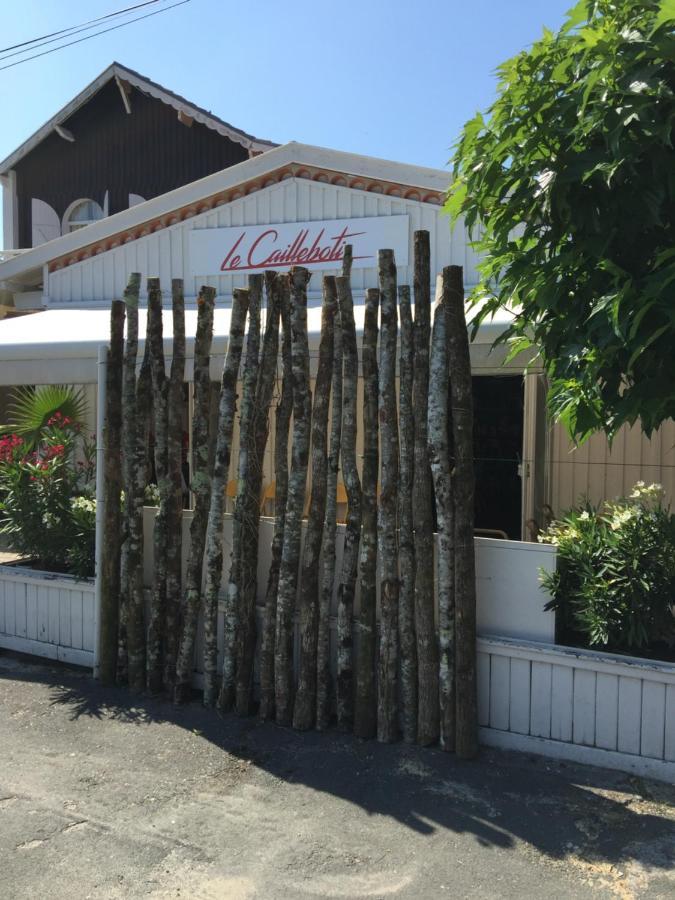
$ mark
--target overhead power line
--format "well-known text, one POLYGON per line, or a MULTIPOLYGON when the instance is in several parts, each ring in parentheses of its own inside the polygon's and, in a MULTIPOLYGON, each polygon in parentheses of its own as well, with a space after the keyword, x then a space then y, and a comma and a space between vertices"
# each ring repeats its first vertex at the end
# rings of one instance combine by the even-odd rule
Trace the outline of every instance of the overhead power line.
POLYGON ((179 0, 181 1, 154 11, 107 28, 99 30, 92 34, 87 35, 76 40, 70 41, 48 49, 0 67, 0 71, 12 68, 21 64, 57 51, 91 39, 98 36, 118 29, 134 23, 160 14, 192 1, 190 0, 179 0))
MULTIPOLYGON (((67 28, 44 35, 13 45, 0 49, 0 55, 7 53, 18 48, 23 48, 32 45, 40 46, 41 42, 50 43, 47 39, 54 38, 89 28, 108 19, 119 16, 145 6, 153 5, 161 0, 144 0, 146 1, 105 15, 67 28)), ((18 54, 9 54, 10 57, 18 54)))

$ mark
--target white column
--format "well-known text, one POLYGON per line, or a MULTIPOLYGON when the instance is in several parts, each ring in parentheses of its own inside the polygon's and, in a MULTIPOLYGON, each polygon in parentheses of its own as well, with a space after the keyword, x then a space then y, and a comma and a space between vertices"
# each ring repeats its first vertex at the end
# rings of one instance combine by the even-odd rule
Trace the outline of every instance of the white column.
POLYGON ((16 174, 14 170, 10 170, 7 174, 0 176, 0 181, 3 191, 3 250, 18 249, 18 233, 16 183, 16 174))

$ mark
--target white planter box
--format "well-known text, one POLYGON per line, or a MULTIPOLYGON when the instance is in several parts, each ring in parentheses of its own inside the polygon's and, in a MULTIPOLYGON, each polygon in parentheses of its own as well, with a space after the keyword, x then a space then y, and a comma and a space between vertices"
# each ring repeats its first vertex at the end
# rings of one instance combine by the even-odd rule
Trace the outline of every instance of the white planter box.
POLYGON ((478 639, 478 700, 482 743, 608 767, 675 782, 675 664, 612 654, 494 637, 478 639))
POLYGON ((0 647, 93 668, 94 634, 94 579, 77 580, 72 576, 40 571, 14 565, 0 565, 0 647))

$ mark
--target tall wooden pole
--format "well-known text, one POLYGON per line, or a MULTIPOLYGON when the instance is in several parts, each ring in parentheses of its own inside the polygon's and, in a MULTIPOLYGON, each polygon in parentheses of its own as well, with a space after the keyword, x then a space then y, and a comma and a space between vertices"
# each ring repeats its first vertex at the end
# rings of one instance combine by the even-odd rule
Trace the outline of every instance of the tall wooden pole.
POLYGON ((278 291, 283 335, 282 344, 282 382, 280 396, 276 411, 274 465, 275 479, 274 518, 274 531, 271 552, 271 560, 266 591, 260 654, 260 701, 259 714, 261 719, 266 720, 274 716, 274 665, 277 600, 280 568, 283 545, 288 486, 288 455, 289 429, 293 406, 292 361, 290 310, 290 284, 288 275, 279 275, 275 281, 274 288, 278 291))
POLYGON ((378 335, 379 289, 371 288, 366 291, 365 311, 362 344, 363 410, 362 531, 359 568, 360 604, 358 623, 354 733, 361 738, 374 738, 377 732, 377 701, 375 672, 377 651, 376 597, 377 567, 377 490, 379 458, 378 396, 378 370, 377 351, 378 335))
MULTIPOLYGON (((127 526, 127 543, 126 578, 128 586, 128 603, 125 616, 126 654, 129 686, 134 693, 144 690, 146 683, 146 631, 145 592, 143 562, 144 545, 143 522, 144 496, 147 479, 148 443, 152 402, 152 380, 150 362, 150 344, 146 337, 142 363, 137 379, 135 373, 137 350, 128 346, 125 355, 125 389, 128 393, 129 402, 125 404, 124 440, 125 469, 125 492, 129 493, 130 502, 127 526)), ((128 305, 127 312, 128 327, 127 334, 138 334, 138 305, 128 305)))
MULTIPOLYGON (((325 730, 329 724, 331 712, 330 627, 330 618, 335 582, 337 518, 337 488, 341 449, 343 390, 343 336, 339 303, 334 319, 333 369, 332 378, 332 400, 330 416, 330 439, 327 478, 327 497, 323 536, 322 540, 317 655, 317 679, 316 726, 318 730, 325 730)), ((344 252, 342 270, 343 277, 350 278, 352 263, 352 245, 346 245, 344 252)))
POLYGON ((133 516, 133 489, 129 489, 133 472, 136 426, 135 398, 138 339, 138 298, 140 287, 140 273, 131 273, 124 295, 127 321, 122 374, 122 396, 121 449, 123 503, 120 526, 121 546, 120 571, 120 595, 117 646, 116 683, 121 686, 128 686, 128 619, 130 599, 130 523, 133 516))
POLYGON ((378 513, 378 554, 380 562, 380 632, 378 682, 378 741, 391 742, 398 737, 397 712, 398 617, 399 587, 397 533, 399 446, 396 395, 397 302, 396 269, 393 250, 380 250, 378 256, 379 279, 381 296, 381 338, 379 384, 379 412, 381 447, 381 465, 380 474, 381 492, 378 513))
POLYGON ((361 506, 361 487, 356 458, 358 367, 358 353, 351 286, 348 278, 340 275, 337 279, 337 288, 343 339, 343 374, 342 433, 341 442, 343 475, 348 501, 341 579, 338 587, 337 608, 337 656, 336 701, 338 727, 344 731, 352 731, 354 716, 353 624, 353 612, 357 578, 362 511, 361 506))
POLYGON ((429 745, 437 742, 439 734, 438 651, 434 614, 433 547, 432 487, 428 453, 428 402, 430 323, 430 252, 429 231, 415 231, 414 236, 414 301, 415 305, 413 407, 415 416, 413 502, 414 551, 417 564, 415 574, 415 625, 417 645, 418 677, 418 742, 423 745, 429 745))
POLYGON ((121 457, 122 399, 125 306, 123 301, 113 301, 111 308, 111 328, 106 375, 106 410, 104 438, 105 454, 105 468, 103 546, 101 571, 99 575, 101 582, 100 632, 99 655, 99 677, 106 685, 115 683, 117 657, 120 595, 121 503, 122 475, 120 462, 121 457))
POLYGON ((182 474, 183 428, 183 389, 185 370, 185 310, 183 284, 183 279, 172 279, 172 300, 173 346, 170 373, 167 389, 167 477, 169 484, 169 499, 167 509, 165 652, 164 657, 164 685, 171 693, 175 687, 182 586, 183 478, 182 474))
POLYGON ((260 309, 262 297, 262 275, 251 275, 248 281, 249 299, 247 336, 242 378, 242 397, 239 424, 239 453, 237 477, 237 488, 232 526, 232 545, 229 578, 225 603, 222 676, 218 705, 222 710, 229 710, 235 702, 236 678, 236 648, 241 626, 242 560, 244 545, 253 539, 246 513, 249 506, 250 470, 252 443, 252 427, 259 362, 260 344, 260 309))
POLYGON ((290 274, 291 297, 292 367, 293 381, 293 435, 291 471, 289 481, 283 546, 278 591, 275 645, 275 715, 278 724, 287 725, 291 723, 293 698, 293 619, 296 601, 301 540, 302 516, 305 496, 309 450, 311 415, 311 394, 309 382, 309 354, 307 324, 307 287, 311 274, 302 267, 293 267, 290 274))
POLYGON ((168 476, 168 454, 167 385, 163 344, 162 301, 159 278, 148 278, 148 302, 147 339, 150 343, 150 363, 151 367, 155 441, 155 467, 159 497, 159 507, 154 526, 154 574, 148 626, 147 649, 147 687, 152 694, 161 691, 163 678, 163 648, 166 596, 166 575, 168 512, 171 496, 171 486, 168 476))
POLYGON ((316 709, 317 653, 319 601, 319 566, 326 505, 327 475, 327 429, 333 361, 334 330, 333 325, 337 301, 337 289, 334 275, 323 278, 323 298, 321 331, 311 430, 311 491, 309 512, 301 567, 299 605, 300 629, 300 652, 298 685, 294 708, 293 724, 296 729, 306 730, 314 726, 316 709))
POLYGON ((123 599, 120 623, 120 640, 118 646, 118 680, 122 674, 122 666, 126 671, 125 681, 136 691, 142 690, 145 684, 145 635, 138 629, 136 612, 132 612, 133 634, 129 633, 133 580, 139 561, 139 548, 136 522, 135 459, 138 428, 136 405, 136 371, 138 347, 138 308, 141 277, 139 273, 131 273, 124 296, 126 308, 127 331, 124 352, 122 384, 122 482, 124 493, 124 530, 125 536, 122 552, 121 595, 123 599))
POLYGON ((222 578, 223 556, 223 528, 225 508, 225 493, 229 471, 237 392, 237 382, 242 351, 246 318, 249 301, 249 292, 245 289, 234 289, 229 339, 222 377, 219 403, 217 437, 211 485, 211 492, 206 537, 206 582, 204 594, 204 686, 203 701, 205 706, 213 707, 216 702, 218 689, 217 666, 217 627, 218 599, 222 578))
POLYGON ((245 515, 246 537, 242 544, 239 625, 236 653, 236 710, 241 716, 250 712, 257 627, 256 622, 257 573, 259 539, 260 501, 263 478, 263 466, 269 431, 269 412, 274 386, 278 353, 280 308, 281 300, 276 272, 266 271, 265 276, 267 300, 267 318, 260 362, 257 378, 253 413, 250 429, 250 455, 248 469, 247 505, 245 515))
POLYGON ((214 287, 203 286, 198 297, 198 309, 194 356, 194 405, 192 431, 192 465, 190 489, 194 497, 194 508, 190 531, 190 540, 186 571, 182 632, 179 649, 176 673, 175 699, 177 703, 186 702, 189 698, 196 635, 201 599, 203 561, 210 494, 209 447, 209 415, 211 394, 210 367, 210 354, 213 332, 214 309, 216 292, 214 287))
POLYGON ((467 759, 475 757, 478 752, 477 687, 476 672, 476 602, 474 534, 474 496, 473 399, 469 343, 464 306, 463 272, 461 267, 451 266, 444 275, 448 283, 447 295, 448 311, 448 347, 452 410, 452 423, 455 458, 454 492, 455 500, 456 701, 456 752, 459 757, 467 759))
POLYGON ((442 299, 435 311, 431 350, 429 397, 428 430, 430 458, 436 501, 438 544, 437 559, 437 583, 438 589, 440 662, 439 668, 440 724, 440 742, 444 750, 453 751, 455 742, 455 549, 455 523, 449 443, 449 430, 448 305, 448 269, 444 269, 442 299))
MULTIPOLYGON (((413 380, 414 372, 414 341, 409 286, 399 286, 399 306, 401 325, 401 335, 399 365, 400 389, 399 395, 400 413, 400 470, 399 493, 399 556, 400 562, 399 631, 402 721, 404 741, 414 743, 417 738, 417 652, 415 632, 415 563, 413 517, 414 435, 413 380)), ((431 565, 430 559, 421 564, 431 565)))

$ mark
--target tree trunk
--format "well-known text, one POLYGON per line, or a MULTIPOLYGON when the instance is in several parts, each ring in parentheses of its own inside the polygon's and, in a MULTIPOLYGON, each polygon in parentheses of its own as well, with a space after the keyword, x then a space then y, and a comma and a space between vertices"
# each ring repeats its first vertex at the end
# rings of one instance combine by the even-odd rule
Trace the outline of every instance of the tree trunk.
POLYGON ((399 446, 396 395, 397 301, 395 260, 392 250, 379 250, 378 261, 381 303, 381 330, 378 410, 381 440, 380 501, 378 512, 378 553, 380 561, 380 633, 378 683, 378 720, 377 737, 380 742, 392 742, 398 737, 397 714, 397 670, 399 586, 397 540, 397 502, 399 457, 399 446))
POLYGON ((413 386, 414 376, 414 340, 410 301, 410 288, 402 285, 399 289, 399 305, 401 324, 401 337, 399 365, 400 391, 399 395, 400 413, 400 469, 399 492, 399 556, 400 562, 399 631, 402 720, 404 741, 414 743, 417 738, 417 653, 415 631, 415 564, 413 518, 414 432, 413 386))
POLYGON ((338 588, 337 609, 337 659, 336 702, 338 727, 343 731, 352 731, 354 715, 353 632, 353 611, 357 577, 361 523, 361 488, 356 459, 358 366, 358 353, 350 279, 341 275, 337 280, 337 286, 343 338, 343 379, 342 428, 341 443, 343 476, 348 500, 341 580, 338 588))
MULTIPOLYGON (((123 527, 124 541, 122 548, 121 571, 120 617, 118 635, 118 683, 131 683, 129 668, 129 611, 131 600, 132 568, 137 564, 132 551, 132 538, 131 531, 134 512, 134 497, 133 482, 137 432, 136 409, 136 371, 138 344, 138 302, 141 277, 139 273, 131 273, 124 296, 126 310, 127 330, 122 373, 122 433, 121 446, 122 468, 122 485, 124 493, 123 527)), ((134 690, 143 689, 145 678, 143 657, 140 679, 136 664, 134 668, 134 690), (142 683, 139 689, 138 680, 142 683)), ((131 641, 138 643, 138 637, 135 633, 131 641)), ((141 634, 141 643, 144 650, 144 636, 141 634)), ((134 654, 138 654, 135 645, 134 654)))
POLYGON ((427 432, 430 328, 430 261, 429 232, 417 230, 414 235, 414 297, 415 309, 414 338, 414 376, 413 385, 414 437, 413 521, 415 558, 418 563, 415 573, 415 622, 418 669, 418 742, 423 745, 429 745, 437 742, 439 735, 438 649, 436 634, 434 610, 433 557, 434 550, 431 477, 428 453, 428 436, 427 432))
POLYGON ((288 276, 280 275, 276 279, 274 288, 278 291, 283 331, 282 354, 283 373, 280 399, 277 405, 275 423, 275 453, 274 457, 275 485, 274 513, 275 517, 274 532, 271 550, 271 561, 267 584, 260 654, 260 718, 266 720, 273 717, 275 684, 274 669, 276 618, 277 600, 288 490, 288 452, 289 428, 293 405, 292 363, 290 311, 290 289, 288 276))
POLYGON ((210 493, 209 448, 209 417, 211 397, 210 366, 210 354, 213 332, 214 309, 216 292, 214 287, 203 286, 198 297, 198 314, 194 356, 194 404, 192 434, 192 454, 191 491, 194 497, 194 508, 190 531, 190 540, 186 572, 182 630, 176 674, 175 701, 181 704, 189 699, 196 636, 201 597, 203 562, 210 493))
POLYGON ((166 568, 169 507, 171 502, 171 483, 168 476, 168 440, 167 399, 168 387, 165 370, 162 318, 162 300, 159 278, 148 278, 148 300, 147 339, 150 343, 150 358, 152 383, 155 441, 155 467, 159 497, 159 508, 155 519, 153 540, 154 548, 154 574, 147 639, 147 687, 152 694, 162 690, 163 672, 163 651, 166 598, 166 568))
POLYGON ((143 564, 144 541, 143 536, 143 515, 147 449, 151 403, 152 378, 150 367, 150 344, 146 337, 141 369, 137 379, 135 374, 137 351, 133 344, 137 344, 138 324, 138 301, 136 295, 127 306, 127 352, 125 356, 125 420, 124 424, 125 490, 129 496, 127 555, 128 604, 126 614, 126 627, 128 658, 128 682, 132 691, 141 692, 146 686, 146 627, 143 564), (134 337, 130 347, 130 337, 133 333, 134 337))
POLYGON ((225 600, 223 662, 221 685, 218 703, 220 710, 230 710, 234 704, 236 685, 236 651, 241 627, 242 561, 243 547, 252 540, 251 526, 247 519, 247 510, 250 506, 249 498, 252 439, 251 433, 254 410, 260 348, 260 310, 262 294, 262 275, 253 275, 248 278, 249 292, 248 325, 242 380, 242 397, 239 421, 239 455, 237 471, 237 489, 232 527, 233 531, 229 578, 225 600))
POLYGON ((327 476, 327 430, 333 360, 334 330, 333 326, 337 300, 337 289, 334 275, 323 278, 323 299, 321 332, 311 431, 311 498, 301 567, 299 605, 300 629, 300 650, 298 687, 295 701, 293 723, 295 729, 306 730, 314 726, 316 710, 317 656, 319 597, 319 565, 326 506, 327 476))
MULTIPOLYGON (((122 395, 125 305, 123 301, 113 301, 111 309, 111 330, 106 373, 106 400, 104 440, 105 452, 104 520, 103 525, 103 551, 101 555, 101 613, 100 636, 99 676, 104 685, 115 683, 117 656, 120 600, 121 500, 122 479, 121 464, 122 395)), ((132 275, 130 284, 138 276, 132 275)))
POLYGON ((279 339, 280 296, 276 272, 266 271, 265 276, 267 299, 267 318, 256 388, 253 416, 250 431, 251 436, 248 475, 247 507, 245 517, 247 536, 242 545, 241 564, 241 595, 237 657, 236 709, 241 716, 250 712, 256 642, 256 631, 257 565, 258 560, 260 507, 264 460, 269 432, 269 411, 275 381, 279 339))
POLYGON ((331 686, 330 657, 330 616, 334 587, 336 556, 335 546, 337 529, 337 484, 339 467, 342 423, 343 371, 343 347, 341 317, 338 305, 334 319, 334 330, 330 451, 328 459, 326 501, 326 507, 322 540, 317 651, 317 680, 316 725, 319 730, 326 730, 330 720, 331 686))
MULTIPOLYGON (((128 488, 134 473, 136 422, 136 368, 138 345, 138 299, 140 288, 140 273, 131 273, 124 295, 127 322, 122 375, 122 394, 121 451, 123 503, 120 531, 122 542, 120 568, 120 597, 117 645, 116 683, 121 686, 129 686, 128 622, 131 590, 130 571, 130 524, 133 517, 133 504, 134 492, 128 488)), ((145 674, 143 662, 142 683, 144 687, 145 674)))
POLYGON ((305 496, 309 448, 311 410, 311 393, 309 383, 309 355, 307 325, 307 289, 310 273, 302 267, 292 267, 290 275, 291 297, 292 364, 293 390, 293 435, 291 472, 289 480, 283 545, 279 579, 277 606, 275 652, 275 711, 277 724, 286 725, 291 723, 293 696, 293 619, 296 601, 303 507, 305 496))
POLYGON ((456 699, 456 730, 455 743, 457 756, 466 759, 474 758, 478 752, 477 690, 476 673, 476 592, 475 585, 473 401, 470 354, 464 307, 463 273, 461 267, 452 266, 443 272, 447 284, 448 322, 448 348, 452 410, 452 423, 455 458, 455 473, 454 477, 455 509, 456 699))
POLYGON ((166 614, 165 623, 164 684, 171 693, 175 687, 182 585, 183 479, 182 475, 183 427, 183 387, 185 371, 185 310, 183 284, 182 279, 172 279, 172 290, 173 350, 169 381, 167 387, 167 479, 169 486, 169 502, 167 506, 166 614))
POLYGON ((225 506, 225 493, 230 464, 232 437, 236 407, 237 383, 250 293, 245 289, 234 289, 227 353, 223 370, 219 404, 217 438, 211 485, 210 503, 206 535, 206 582, 204 596, 204 686, 203 701, 205 706, 214 707, 217 697, 217 619, 219 594, 222 578, 223 554, 223 529, 225 506))
POLYGON ((439 616, 439 645, 440 742, 444 750, 453 751, 455 742, 455 622, 455 597, 454 574, 455 559, 454 538, 454 507, 451 476, 452 466, 449 449, 448 392, 449 387, 448 352, 448 295, 447 268, 443 273, 443 295, 435 313, 432 338, 429 395, 428 432, 430 460, 435 491, 438 541, 437 572, 437 585, 439 616))
POLYGON ((377 489, 379 457, 378 398, 378 363, 377 359, 379 290, 371 288, 366 291, 366 298, 362 345, 362 371, 364 395, 363 413, 362 520, 362 531, 360 557, 360 603, 356 668, 356 687, 354 733, 361 738, 374 738, 377 732, 377 698, 375 672, 377 649, 376 597, 377 561, 377 489))

